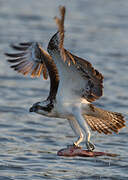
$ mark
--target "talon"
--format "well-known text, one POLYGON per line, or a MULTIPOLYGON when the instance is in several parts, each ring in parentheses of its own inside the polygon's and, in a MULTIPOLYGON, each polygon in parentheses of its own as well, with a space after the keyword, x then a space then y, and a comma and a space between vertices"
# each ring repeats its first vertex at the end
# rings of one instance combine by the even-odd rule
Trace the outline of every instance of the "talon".
POLYGON ((95 148, 95 146, 91 143, 88 141, 86 144, 87 148, 89 151, 93 151, 95 148))
POLYGON ((83 148, 75 143, 77 142, 74 142, 73 145, 74 148, 81 148, 79 149, 83 148))
POLYGON ((78 147, 80 146, 75 143, 77 142, 74 142, 73 145, 74 147, 78 147))

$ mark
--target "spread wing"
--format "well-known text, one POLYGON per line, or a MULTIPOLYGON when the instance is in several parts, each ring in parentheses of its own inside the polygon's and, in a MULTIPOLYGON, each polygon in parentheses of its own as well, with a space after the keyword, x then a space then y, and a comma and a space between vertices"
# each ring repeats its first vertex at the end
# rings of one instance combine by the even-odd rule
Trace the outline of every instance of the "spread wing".
POLYGON ((118 133, 118 132, 121 128, 125 127, 125 122, 124 117, 121 113, 113 112, 101 109, 101 108, 96 107, 92 104, 89 105, 89 109, 88 113, 84 114, 83 115, 86 120, 88 124, 94 132, 95 131, 96 131, 100 133, 108 134, 112 134, 112 132, 118 133))
MULTIPOLYGON (((91 63, 88 62, 88 61, 76 56, 72 54, 64 48, 64 23, 65 11, 65 7, 61 6, 60 8, 60 12, 61 18, 55 17, 56 23, 58 27, 58 31, 59 37, 58 36, 59 42, 59 49, 61 57, 64 63, 63 62, 63 66, 67 66, 68 69, 69 67, 71 71, 75 71, 74 77, 76 74, 76 73, 80 75, 85 82, 86 86, 82 86, 78 88, 82 88, 81 96, 85 98, 89 101, 91 102, 97 99, 102 96, 103 84, 103 78, 102 74, 92 67, 91 63)), ((68 76, 71 76, 71 72, 70 75, 68 76)), ((77 85, 79 86, 79 84, 77 85)), ((64 74, 63 75, 64 77, 64 74)))
POLYGON ((11 45, 11 46, 14 50, 19 51, 18 53, 14 53, 10 54, 11 53, 5 53, 5 55, 9 57, 8 62, 12 64, 11 67, 12 68, 19 73, 21 73, 24 75, 30 74, 32 78, 33 77, 38 77, 42 75, 44 79, 47 79, 49 74, 50 80, 50 92, 49 97, 54 99, 57 91, 59 80, 58 72, 53 60, 52 59, 50 55, 45 51, 44 51, 38 43, 34 42, 28 42, 26 43, 21 43, 18 45, 11 45))

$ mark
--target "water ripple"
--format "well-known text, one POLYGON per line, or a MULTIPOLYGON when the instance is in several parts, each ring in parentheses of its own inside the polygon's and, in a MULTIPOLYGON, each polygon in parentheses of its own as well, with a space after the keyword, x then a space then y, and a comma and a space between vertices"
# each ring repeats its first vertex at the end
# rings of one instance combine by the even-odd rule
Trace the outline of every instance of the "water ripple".
MULTIPOLYGON (((108 152, 114 152, 120 156, 114 157, 97 157, 93 158, 71 157, 58 157, 56 153, 60 149, 71 143, 76 139, 69 126, 68 122, 64 119, 48 118, 34 114, 29 114, 29 107, 34 103, 42 100, 47 97, 49 88, 49 81, 43 81, 41 77, 39 80, 28 77, 24 77, 11 70, 5 60, 3 53, 9 51, 8 45, 11 43, 26 41, 40 41, 46 49, 48 40, 56 30, 55 23, 52 18, 57 14, 57 9, 60 4, 58 0, 51 1, 39 0, 35 2, 34 0, 29 1, 23 0, 18 2, 15 0, 10 1, 2 0, 0 4, 1 9, 0 14, 0 24, 1 28, 0 35, 0 65, 1 69, 0 74, 0 128, 0 180, 11 180, 16 179, 31 180, 54 179, 58 180, 63 179, 75 179, 79 180, 83 179, 94 180, 128 180, 128 154, 127 150, 128 144, 128 131, 125 127, 118 135, 114 134, 111 136, 99 135, 96 133, 92 133, 92 140, 99 151, 108 152)), ((111 0, 111 2, 101 0, 97 1, 93 0, 92 1, 74 0, 69 1, 63 0, 63 4, 67 5, 67 15, 65 24, 66 32, 65 46, 77 55, 89 60, 95 67, 104 74, 104 95, 100 100, 95 103, 100 107, 114 111, 123 112, 128 120, 128 97, 127 93, 128 85, 128 78, 127 74, 128 70, 128 53, 127 49, 128 45, 128 25, 127 21, 128 13, 127 9, 128 3, 126 0, 118 2, 111 0)))

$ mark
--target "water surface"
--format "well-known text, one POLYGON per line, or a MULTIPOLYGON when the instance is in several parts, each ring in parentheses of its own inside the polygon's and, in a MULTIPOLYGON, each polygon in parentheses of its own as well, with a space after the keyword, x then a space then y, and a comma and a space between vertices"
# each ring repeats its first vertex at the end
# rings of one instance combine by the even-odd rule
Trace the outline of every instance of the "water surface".
POLYGON ((92 141, 95 143, 97 150, 117 153, 121 156, 111 158, 107 157, 86 158, 76 157, 70 158, 57 156, 56 152, 60 149, 73 142, 75 138, 66 119, 51 119, 35 114, 29 113, 29 107, 34 103, 47 97, 49 89, 49 81, 43 81, 42 78, 38 79, 32 79, 29 77, 24 77, 11 70, 3 54, 5 52, 10 52, 9 43, 16 43, 26 41, 35 41, 42 42, 44 48, 46 49, 48 41, 52 35, 57 31, 53 17, 58 14, 58 6, 63 3, 67 8, 65 27, 66 31, 65 46, 70 50, 77 55, 87 59, 104 75, 104 95, 97 103, 101 108, 124 113, 127 120, 128 104, 128 9, 128 0, 121 1, 117 0, 106 1, 104 0, 79 0, 61 1, 57 0, 51 1, 42 0, 34 1, 1 0, 0 5, 0 93, 0 180, 24 179, 28 180, 49 179, 76 179, 105 180, 103 179, 123 180, 128 179, 128 131, 126 127, 117 135, 108 136, 92 133, 92 141))

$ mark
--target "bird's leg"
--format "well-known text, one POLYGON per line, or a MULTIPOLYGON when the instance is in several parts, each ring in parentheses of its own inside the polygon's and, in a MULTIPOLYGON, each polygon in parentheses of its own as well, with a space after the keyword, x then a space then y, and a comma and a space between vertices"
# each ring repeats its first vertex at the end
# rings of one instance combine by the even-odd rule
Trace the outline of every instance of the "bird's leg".
POLYGON ((76 141, 72 144, 75 146, 79 146, 79 145, 83 140, 83 134, 81 134, 77 140, 78 141, 76 141))
POLYGON ((79 125, 83 130, 86 134, 86 145, 88 150, 93 151, 95 149, 94 145, 90 142, 90 138, 91 134, 87 124, 81 113, 81 111, 80 107, 74 107, 73 109, 73 113, 79 125))
POLYGON ((79 145, 83 140, 84 136, 81 130, 81 128, 80 128, 78 123, 74 117, 70 117, 68 120, 71 127, 75 134, 76 135, 78 136, 77 142, 76 140, 73 144, 73 145, 78 147, 79 145))

